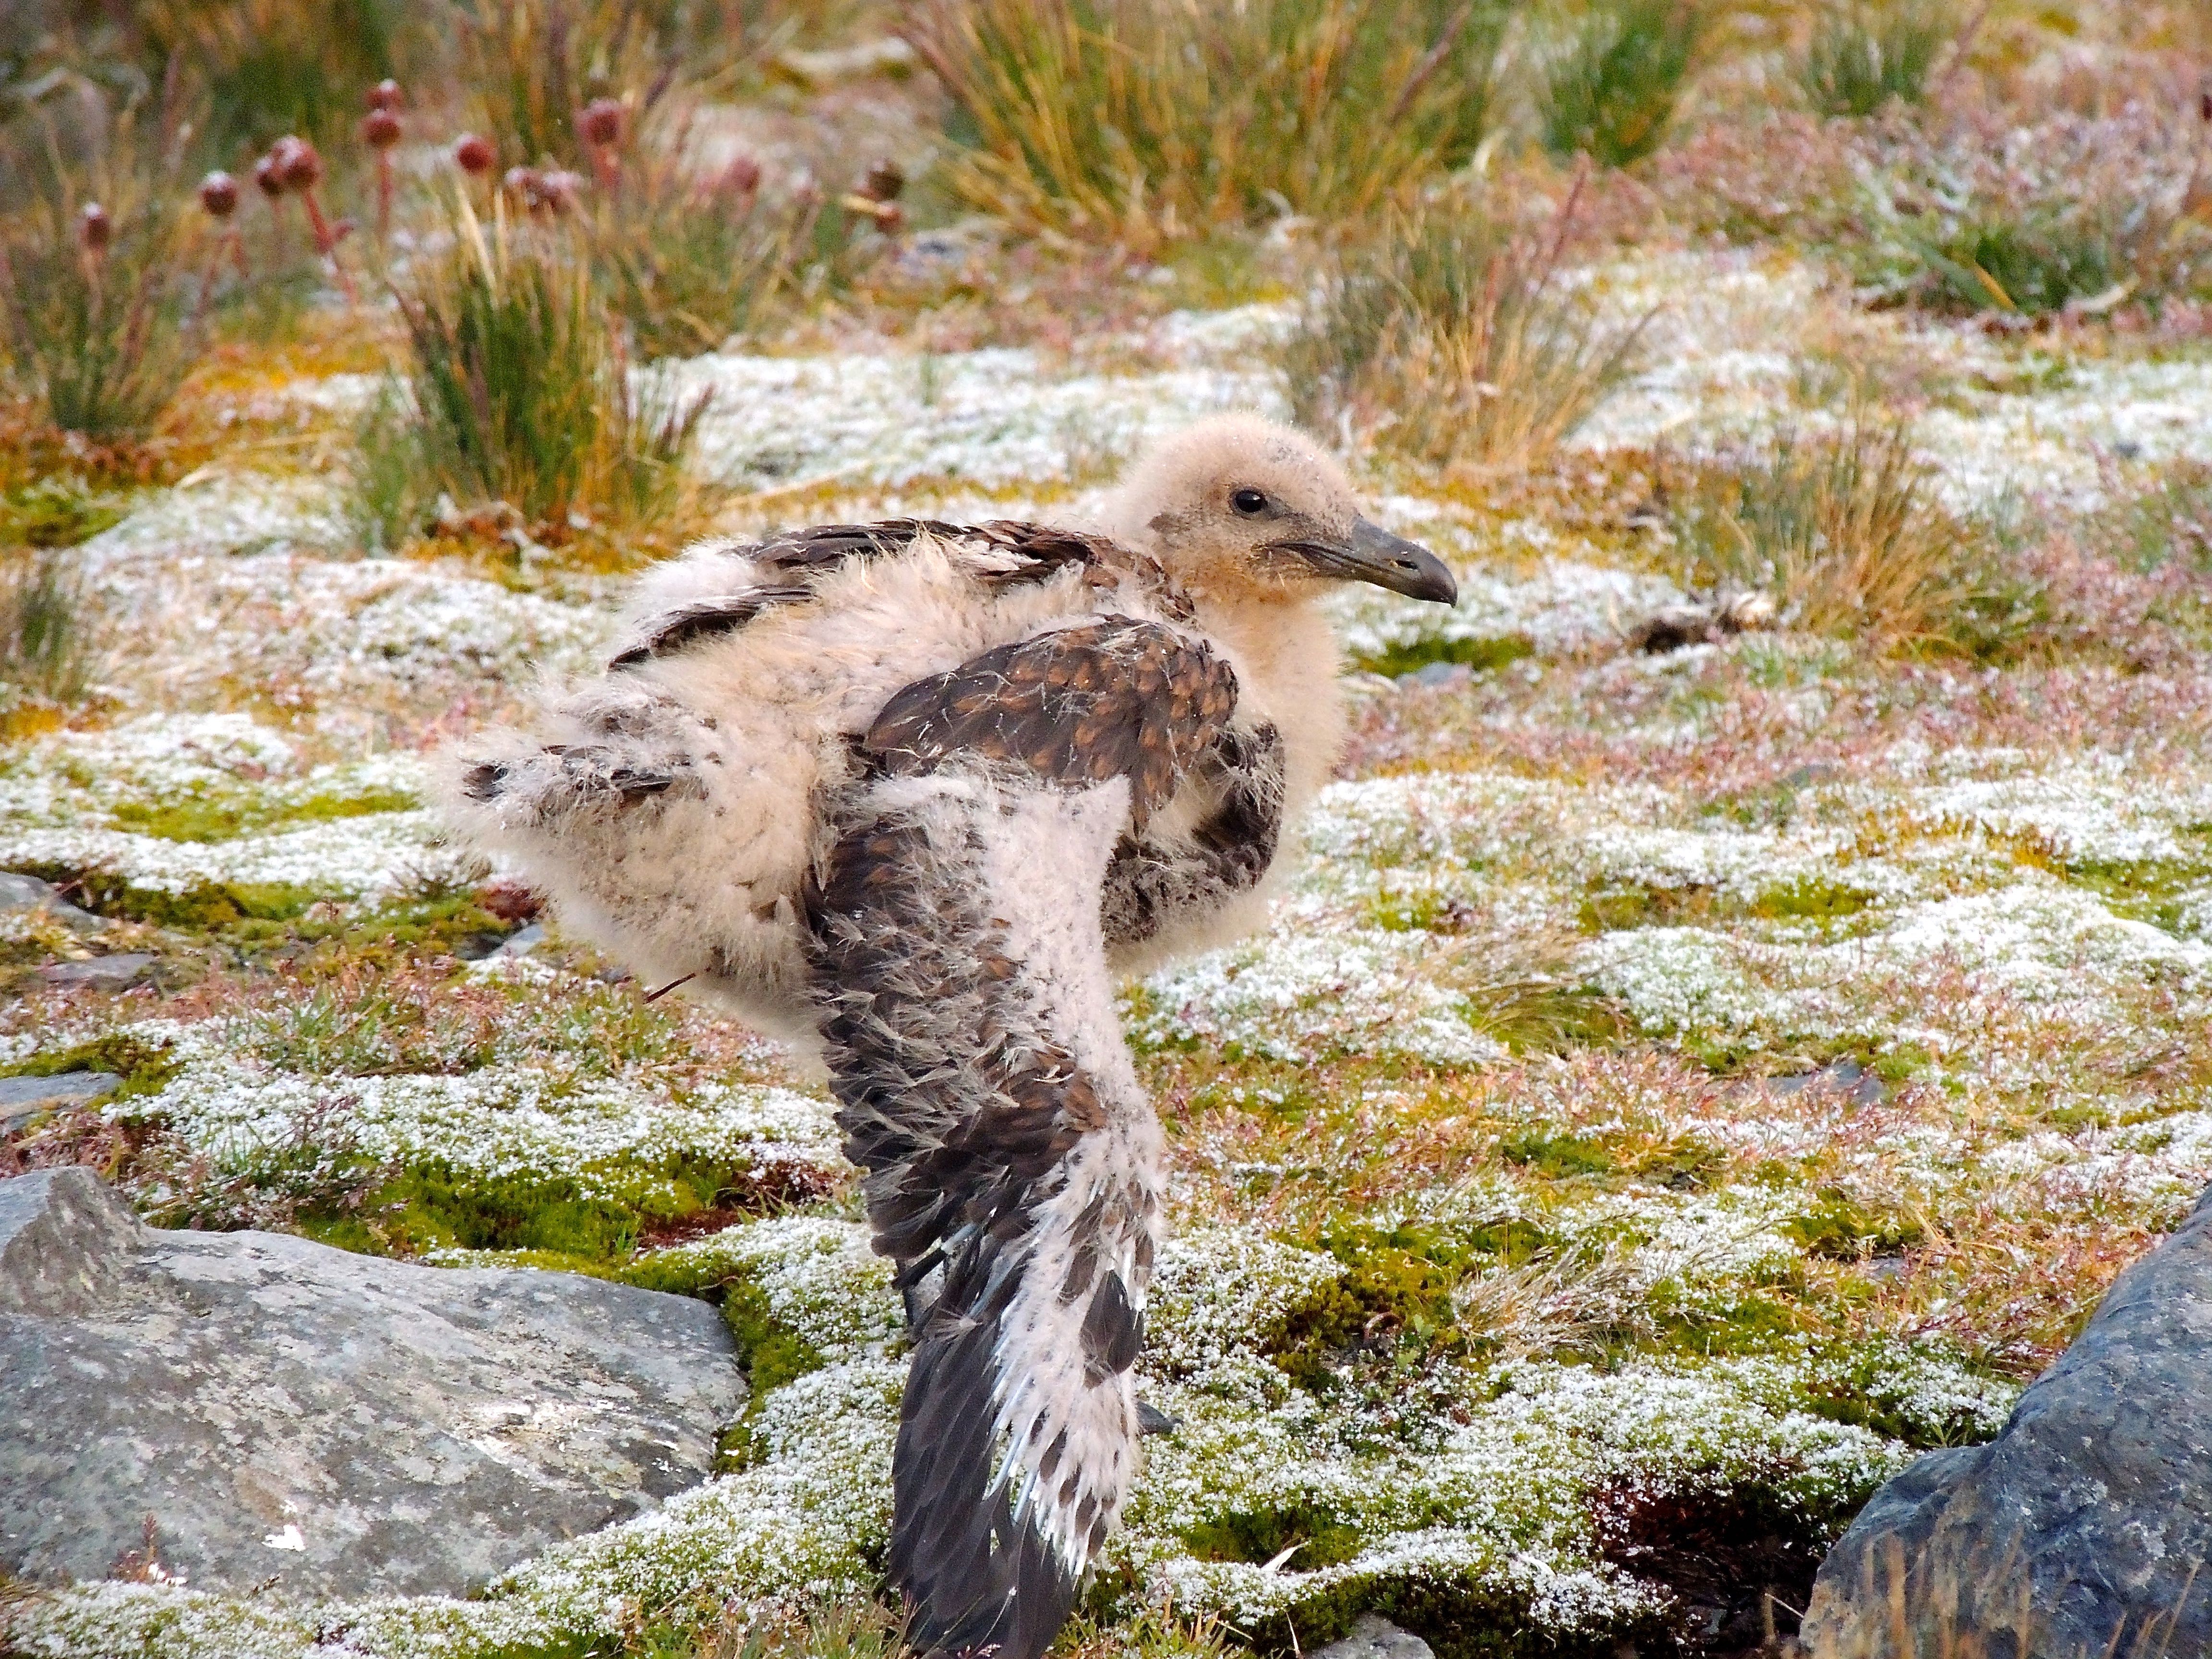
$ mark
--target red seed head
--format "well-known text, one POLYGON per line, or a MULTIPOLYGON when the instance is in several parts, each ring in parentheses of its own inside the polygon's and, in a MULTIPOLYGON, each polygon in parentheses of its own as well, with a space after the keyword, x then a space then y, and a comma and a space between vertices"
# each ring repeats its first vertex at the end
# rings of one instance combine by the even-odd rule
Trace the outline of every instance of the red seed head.
POLYGON ((907 181, 904 172, 895 163, 886 159, 878 161, 867 169, 858 187, 858 193, 873 201, 889 203, 895 200, 902 194, 907 181))
POLYGON ((402 132, 401 122, 396 114, 386 109, 378 109, 369 112, 360 123, 360 134, 363 143, 374 150, 387 150, 398 143, 402 132))
POLYGON ((98 254, 106 248, 112 238, 113 224, 106 210, 98 202, 88 202, 80 210, 77 219, 78 234, 81 244, 88 252, 98 254))
POLYGON ((312 190, 321 179, 324 169, 318 152, 311 143, 294 135, 280 138, 269 152, 286 189, 301 191, 312 190))
POLYGON ((482 137, 471 133, 464 135, 455 144, 453 154, 455 161, 465 172, 472 175, 481 175, 489 171, 495 162, 495 153, 493 145, 482 137))
POLYGON ((750 197, 757 191, 762 179, 762 170, 757 161, 750 155, 739 155, 731 161, 722 175, 721 185, 723 189, 736 195, 750 197))
POLYGON ((239 198, 239 188, 236 180, 227 172, 218 170, 209 173, 203 179, 198 188, 198 198, 204 211, 217 220, 227 219, 236 209, 239 198))
POLYGON ((617 100, 609 98, 592 100, 575 117, 576 131, 585 143, 594 149, 603 149, 614 146, 621 140, 624 113, 623 106, 617 100))
POLYGON ((256 184, 264 195, 273 201, 285 193, 286 186, 277 156, 273 150, 257 160, 253 170, 253 177, 256 184))
POLYGON ((388 78, 380 82, 370 89, 367 95, 368 108, 373 112, 394 112, 404 106, 404 100, 403 89, 396 81, 388 78))
POLYGON ((533 204, 535 198, 542 191, 542 179, 537 169, 519 165, 507 170, 502 178, 501 187, 508 193, 533 204))

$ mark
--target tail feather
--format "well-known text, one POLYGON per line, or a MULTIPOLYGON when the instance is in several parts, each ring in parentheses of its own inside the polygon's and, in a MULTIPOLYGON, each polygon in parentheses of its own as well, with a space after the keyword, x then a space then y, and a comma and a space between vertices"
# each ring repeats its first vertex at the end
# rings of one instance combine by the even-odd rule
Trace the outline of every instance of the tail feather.
POLYGON ((1003 1318, 1019 1279, 1012 1255, 1023 1247, 1001 1245, 985 1237, 965 1249, 919 1335, 905 1393, 894 1471, 896 1519, 890 1554, 890 1577, 913 1599, 914 1638, 922 1651, 934 1656, 1037 1659, 1064 1623, 1079 1593, 1081 1577, 1034 1528, 1015 1519, 994 1400, 1003 1318))

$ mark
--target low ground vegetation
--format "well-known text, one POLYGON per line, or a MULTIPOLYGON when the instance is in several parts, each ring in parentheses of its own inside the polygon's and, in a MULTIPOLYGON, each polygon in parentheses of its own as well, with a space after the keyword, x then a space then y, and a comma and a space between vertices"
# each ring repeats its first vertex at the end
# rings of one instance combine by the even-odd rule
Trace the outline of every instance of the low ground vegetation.
MULTIPOLYGON (((1376 507, 1455 563, 1462 599, 1448 615, 1349 596, 1337 616, 1360 698, 1352 745, 1261 937, 1127 988, 1124 1014, 1171 1143, 1177 1243, 1164 1264, 1143 1364, 1146 1397, 1182 1420, 1151 1444, 1132 1516, 1064 1650, 1205 1656, 1303 1650, 1372 1608, 1455 1655, 1646 1650, 1735 1655, 1784 1633, 1822 1548, 1920 1448, 1985 1439, 2086 1315, 2212 1176, 2212 553, 2203 258, 2204 131, 2183 16, 2092 10, 2080 36, 1899 7, 1807 15, 1792 32, 1677 7, 932 5, 835 29, 771 7, 709 51, 699 12, 652 8, 621 51, 514 36, 528 107, 501 114, 441 76, 405 28, 340 42, 323 0, 148 12, 137 35, 74 38, 23 65, 127 65, 174 35, 197 138, 169 188, 196 241, 147 282, 179 322, 178 379, 118 422, 72 426, 17 336, 0 421, 0 867, 39 875, 94 918, 0 916, 0 1071, 104 1071, 123 1080, 0 1140, 0 1169, 99 1167, 161 1224, 292 1229, 347 1249, 434 1264, 507 1263, 625 1279, 715 1301, 755 1389, 723 1440, 723 1473, 662 1512, 552 1550, 466 1601, 288 1609, 126 1573, 4 1603, 7 1641, 63 1656, 297 1654, 890 1658, 896 1634, 873 1596, 902 1364, 898 1300, 867 1251, 828 1103, 792 1057, 560 937, 532 896, 458 859, 423 811, 425 754, 538 673, 597 662, 613 625, 614 573, 699 527, 1072 510, 1152 432, 1228 403, 1305 417, 1344 443, 1376 507), (405 77, 393 234, 376 246, 379 151, 355 136, 372 72, 405 77), (301 195, 264 198, 252 166, 277 137, 320 146, 328 248, 301 195), (49 981, 64 962, 150 953, 119 988, 49 981), (221 165, 244 185, 228 218, 191 199, 221 165), (1722 598, 1753 594, 1762 621, 1697 628, 1722 598), (496 165, 462 166, 456 141, 479 131, 496 165)), ((9 198, 41 303, 83 278, 83 201, 9 198)), ((573 42, 617 40, 616 7, 572 6, 573 42)), ((105 198, 119 273, 137 220, 105 198)))

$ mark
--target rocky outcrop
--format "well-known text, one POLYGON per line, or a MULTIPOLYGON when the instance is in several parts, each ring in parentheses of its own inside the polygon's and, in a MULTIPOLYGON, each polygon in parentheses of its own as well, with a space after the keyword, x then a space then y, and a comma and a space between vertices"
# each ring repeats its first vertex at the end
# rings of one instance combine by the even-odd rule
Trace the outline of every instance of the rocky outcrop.
POLYGON ((67 1167, 0 1182, 0 1567, 37 1581, 98 1578, 151 1538, 160 1568, 195 1585, 331 1595, 463 1593, 548 1546, 638 1513, 709 1473, 717 1431, 737 1413, 744 1389, 727 1328, 708 1304, 563 1273, 432 1268, 356 1255, 288 1235, 170 1233, 146 1228, 90 1170, 67 1167))
POLYGON ((1842 1656, 1894 1654, 1893 1591, 1900 1577, 1916 1652, 1974 1651, 2039 1659, 2212 1653, 2212 1190, 2177 1234, 2118 1278, 2080 1338, 2022 1396, 2003 1432, 1989 1445, 1931 1452, 1880 1491, 1821 1565, 1802 1637, 1813 1653, 1842 1656))

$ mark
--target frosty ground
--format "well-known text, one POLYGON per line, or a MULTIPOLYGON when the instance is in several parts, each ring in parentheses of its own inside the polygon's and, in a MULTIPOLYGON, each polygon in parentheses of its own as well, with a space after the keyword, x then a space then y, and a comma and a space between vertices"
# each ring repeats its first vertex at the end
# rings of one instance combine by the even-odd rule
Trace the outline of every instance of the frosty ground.
MULTIPOLYGON (((1779 1540, 1801 1577, 1870 1492, 1922 1448, 1987 1437, 2119 1269, 2174 1224, 2212 1174, 2212 757, 2203 656, 1886 659, 1784 629, 1653 656, 1624 648, 1633 625, 1680 596, 1664 538, 1634 514, 1638 458, 1834 412, 1803 403, 1802 367, 1847 301, 1820 271, 1778 255, 1679 253, 1593 272, 1627 312, 1657 305, 1644 372, 1587 425, 1534 492, 1370 470, 1377 514, 1457 566, 1465 598, 1448 617, 1380 595, 1341 601, 1358 730, 1265 935, 1127 988, 1127 1025, 1169 1130, 1175 1227, 1140 1366, 1146 1398, 1172 1414, 1088 1607, 1105 1632, 1161 1602, 1273 1646, 1334 1634, 1369 1606, 1466 1637, 1508 1629, 1572 1651, 1660 1628, 1685 1595, 1680 1540, 1779 1540)), ((431 1263, 562 1266, 741 1304, 757 1390, 715 1480, 654 1513, 525 1562, 477 1598, 298 1607, 163 1582, 86 1585, 27 1606, 13 1635, 33 1654, 479 1655, 631 1649, 673 1610, 872 1591, 903 1355, 896 1297, 866 1243, 820 1086, 771 1044, 641 989, 578 947, 503 951, 495 877, 447 851, 421 799, 427 750, 514 705, 536 678, 592 667, 618 582, 521 548, 512 562, 363 556, 337 483, 246 458, 143 494, 84 553, 102 628, 103 714, 0 752, 0 866, 69 880, 114 922, 96 938, 23 912, 1 946, 20 978, 0 1056, 41 1070, 90 1060, 127 1078, 120 1098, 39 1125, 9 1157, 101 1164, 157 1222, 276 1227, 431 1263), (35 964, 97 951, 155 951, 157 982, 122 994, 42 987, 35 964)), ((1075 363, 1028 349, 705 356, 666 371, 717 391, 698 464, 742 485, 733 528, 827 519, 1071 512, 1146 436, 1216 407, 1281 408, 1248 346, 1285 322, 1268 305, 1172 315, 1075 363)), ((2212 360, 2189 352, 2069 362, 2058 346, 1886 314, 1856 321, 1949 385, 1914 432, 1957 510, 2101 525, 2178 461, 2212 459, 2212 360)), ((343 374, 263 386, 259 418, 340 422, 374 383, 343 374)))

